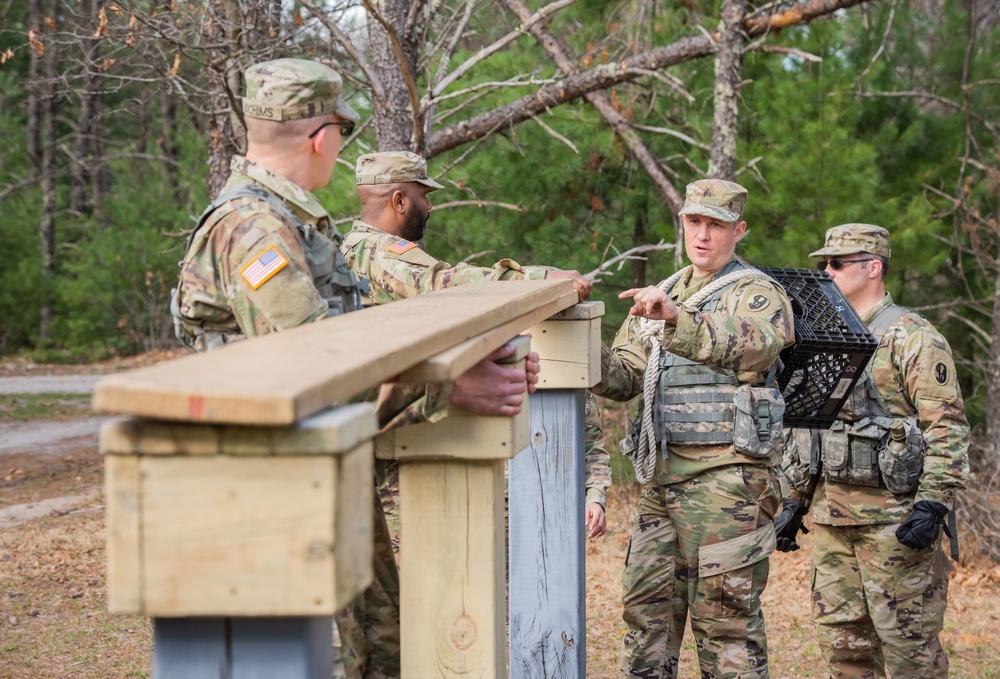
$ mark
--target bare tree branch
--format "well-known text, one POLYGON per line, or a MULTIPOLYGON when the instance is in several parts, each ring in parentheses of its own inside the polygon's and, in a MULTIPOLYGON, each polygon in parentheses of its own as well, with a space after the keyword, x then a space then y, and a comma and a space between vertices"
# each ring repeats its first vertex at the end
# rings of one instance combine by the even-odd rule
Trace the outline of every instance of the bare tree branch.
MULTIPOLYGON (((518 212, 524 212, 523 208, 515 204, 493 201, 471 200, 461 200, 457 201, 451 201, 440 204, 435 204, 433 208, 434 211, 458 207, 465 207, 469 206, 481 208, 486 207, 496 207, 518 212)), ((473 257, 479 256, 478 254, 473 257)))
MULTIPOLYGON (((711 36, 684 38, 673 43, 612 63, 607 63, 565 78, 506 105, 440 130, 427 139, 424 156, 433 157, 463 144, 477 140, 501 127, 512 126, 544 111, 592 92, 609 88, 619 83, 633 80, 649 71, 659 71, 680 63, 713 54, 717 45, 711 36)), ((749 37, 759 36, 766 32, 800 24, 831 15, 838 10, 854 6, 872 0, 806 0, 785 11, 765 17, 747 19, 742 26, 749 37)))
POLYGON ((881 54, 885 51, 885 47, 890 33, 894 18, 898 0, 892 0, 885 30, 883 34, 879 48, 875 52, 866 68, 857 76, 852 84, 852 88, 857 88, 862 80, 869 74, 881 54))
POLYGON ((350 39, 326 14, 322 13, 306 0, 300 0, 300 4, 317 18, 322 23, 358 66, 364 75, 376 99, 385 99, 385 91, 381 81, 369 65, 364 57, 356 48, 350 39))
POLYGON ((577 154, 579 154, 579 148, 564 136, 558 133, 546 124, 539 118, 533 116, 534 121, 545 131, 552 136, 567 146, 577 154))
POLYGON ((618 270, 620 270, 622 265, 627 261, 647 258, 640 256, 649 252, 662 251, 669 251, 674 249, 675 245, 671 243, 664 243, 662 241, 656 244, 647 244, 634 247, 604 262, 597 268, 585 274, 584 277, 594 281, 598 280, 601 276, 610 276, 616 272, 610 271, 611 267, 618 265, 618 270))

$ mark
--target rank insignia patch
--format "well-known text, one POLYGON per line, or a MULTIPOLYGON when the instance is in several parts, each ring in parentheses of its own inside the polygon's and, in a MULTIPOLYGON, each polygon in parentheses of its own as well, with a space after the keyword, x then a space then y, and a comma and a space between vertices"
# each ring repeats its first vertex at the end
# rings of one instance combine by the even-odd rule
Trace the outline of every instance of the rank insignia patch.
POLYGON ((387 251, 395 254, 400 255, 414 248, 418 247, 419 244, 402 239, 387 248, 387 251))
POLYGON ((278 252, 276 248, 272 245, 242 269, 240 273, 253 290, 257 289, 287 265, 288 261, 278 252))

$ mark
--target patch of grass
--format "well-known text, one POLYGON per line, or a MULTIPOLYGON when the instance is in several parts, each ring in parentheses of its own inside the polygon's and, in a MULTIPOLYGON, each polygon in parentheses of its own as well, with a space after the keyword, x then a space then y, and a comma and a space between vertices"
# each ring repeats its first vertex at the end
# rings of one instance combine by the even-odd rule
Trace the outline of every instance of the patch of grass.
POLYGON ((68 419, 86 416, 91 413, 91 394, 65 393, 42 393, 40 394, 20 394, 0 395, 0 421, 21 421, 51 419, 68 419))

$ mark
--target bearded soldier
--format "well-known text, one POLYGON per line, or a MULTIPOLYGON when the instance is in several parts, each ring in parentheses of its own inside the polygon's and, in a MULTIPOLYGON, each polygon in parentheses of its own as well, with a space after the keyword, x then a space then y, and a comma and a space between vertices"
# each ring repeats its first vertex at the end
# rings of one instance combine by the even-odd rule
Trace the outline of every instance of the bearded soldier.
POLYGON ((890 255, 888 230, 871 224, 848 224, 828 229, 824 248, 810 254, 833 279, 880 343, 875 353, 829 431, 795 431, 786 452, 783 468, 794 490, 777 521, 779 549, 796 549, 795 538, 810 488, 810 460, 820 473, 813 483, 812 519, 815 526, 812 588, 813 614, 823 655, 834 678, 909 677, 936 678, 948 675, 948 662, 938 636, 943 626, 950 566, 941 548, 941 527, 968 475, 969 430, 950 348, 943 336, 923 317, 894 303, 884 284, 890 255))
MULTIPOLYGON (((421 246, 432 208, 430 193, 445 187, 428 176, 425 158, 411 152, 393 151, 366 154, 359 157, 356 167, 356 183, 363 214, 345 237, 342 250, 352 271, 370 285, 370 302, 381 304, 451 287, 493 280, 553 279, 562 278, 572 280, 581 302, 589 295, 592 283, 575 271, 567 271, 545 266, 523 266, 510 259, 502 259, 489 268, 462 263, 454 266, 431 257, 421 246)), ((611 484, 610 459, 603 443, 603 435, 595 398, 588 393, 585 416, 586 452, 586 522, 592 538, 605 533, 606 488, 611 484)), ((385 482, 379 490, 395 543, 398 549, 398 466, 390 464, 385 482)), ((530 360, 537 361, 537 354, 532 353, 530 360)))
POLYGON ((636 510, 623 577, 623 615, 627 628, 622 647, 620 676, 662 679, 676 676, 680 644, 688 615, 696 640, 702 677, 756 679, 768 677, 766 637, 759 599, 768 578, 768 558, 776 546, 772 520, 779 504, 778 483, 772 467, 780 458, 784 401, 773 385, 777 355, 794 340, 792 308, 783 290, 773 281, 735 256, 735 247, 747 232, 743 214, 747 193, 741 185, 721 180, 701 180, 688 185, 681 215, 687 255, 692 264, 658 286, 628 290, 618 295, 634 304, 611 349, 602 351, 602 380, 594 392, 622 401, 642 393, 641 426, 622 446, 631 453, 643 490, 636 510))

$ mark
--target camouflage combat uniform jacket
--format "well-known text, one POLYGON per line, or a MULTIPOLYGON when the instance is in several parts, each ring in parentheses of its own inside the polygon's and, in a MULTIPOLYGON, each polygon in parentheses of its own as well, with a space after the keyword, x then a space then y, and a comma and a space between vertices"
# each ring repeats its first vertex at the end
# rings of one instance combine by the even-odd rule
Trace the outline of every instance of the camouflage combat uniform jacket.
MULTIPOLYGON (((330 315, 329 306, 317 289, 296 227, 266 202, 254 197, 243 197, 220 206, 193 236, 182 263, 174 312, 176 321, 185 327, 222 335, 229 342, 282 330, 326 318, 330 315), (245 276, 246 270, 272 248, 278 259, 272 259, 264 279, 245 276)), ((241 184, 251 184, 261 187, 284 201, 286 207, 312 234, 314 240, 331 244, 331 258, 340 236, 331 226, 329 216, 316 197, 293 182, 242 156, 234 156, 231 165, 231 174, 222 192, 241 184)), ((434 386, 418 394, 396 395, 396 411, 382 416, 383 427, 391 427, 411 422, 440 419, 446 411, 451 389, 441 386, 434 386)), ((211 347, 196 344, 196 349, 203 351, 211 347)))
POLYGON ((487 281, 504 280, 545 279, 547 267, 531 266, 523 267, 511 259, 502 259, 490 268, 463 264, 452 266, 429 255, 416 243, 406 240, 357 220, 352 224, 352 231, 348 233, 341 248, 352 270, 360 277, 370 280, 372 304, 380 304, 454 286, 487 281))
MULTIPOLYGON (((739 385, 763 386, 768 371, 782 349, 794 342, 793 312, 786 294, 777 284, 762 279, 742 279, 725 291, 714 312, 706 312, 684 305, 685 301, 711 282, 716 276, 695 280, 692 269, 676 283, 670 295, 680 308, 676 325, 665 325, 661 339, 663 350, 692 361, 735 371, 739 385)), ((648 354, 639 337, 639 317, 629 317, 621 327, 610 350, 602 345, 602 378, 594 393, 623 402, 641 394, 648 354)), ((689 446, 670 445, 668 461, 657 456, 656 479, 661 486, 686 480, 712 468, 739 463, 767 467, 770 461, 738 454, 732 444, 689 446)))
MULTIPOLYGON (((538 266, 522 266, 510 259, 502 259, 491 267, 481 267, 465 264, 453 266, 435 259, 416 244, 357 220, 345 238, 341 247, 350 268, 359 277, 370 281, 370 303, 382 304, 450 287, 494 280, 539 280, 545 278, 548 267, 538 266)), ((606 507, 606 488, 611 485, 610 457, 604 445, 596 400, 589 393, 585 405, 586 469, 586 503, 598 502, 606 507)))
MULTIPOLYGON (((872 380, 880 397, 893 418, 917 417, 926 445, 918 488, 912 493, 897 496, 884 487, 869 487, 832 482, 824 478, 818 484, 812 506, 813 520, 817 523, 838 526, 900 523, 910 514, 913 502, 932 499, 951 508, 955 491, 964 486, 969 473, 968 450, 970 431, 957 381, 951 350, 943 336, 921 315, 908 311, 892 324, 882 337, 870 365, 872 380)), ((803 445, 791 448, 786 454, 785 469, 794 490, 804 492, 808 485, 809 450, 803 445), (798 455, 798 467, 792 467, 789 457, 798 455)), ((893 303, 889 294, 861 319, 870 325, 882 310, 893 303)), ((865 389, 864 382, 860 380, 854 391, 865 389)))

